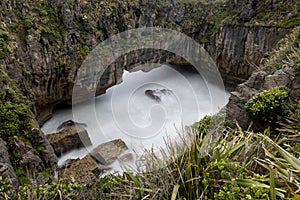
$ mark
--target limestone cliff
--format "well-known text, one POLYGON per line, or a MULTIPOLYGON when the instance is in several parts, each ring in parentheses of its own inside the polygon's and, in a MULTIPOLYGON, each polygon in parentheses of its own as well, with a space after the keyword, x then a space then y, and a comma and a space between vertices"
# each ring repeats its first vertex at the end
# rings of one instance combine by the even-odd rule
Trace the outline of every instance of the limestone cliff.
MULTIPOLYGON (((248 100, 256 94, 261 92, 265 90, 269 90, 277 86, 285 86, 290 89, 289 100, 292 103, 297 103, 300 99, 300 59, 299 61, 300 53, 300 27, 298 26, 287 36, 279 42, 276 49, 268 55, 259 67, 259 70, 253 73, 249 79, 245 82, 237 86, 235 90, 231 94, 229 101, 225 108, 228 119, 238 122, 242 128, 247 129, 250 125, 250 121, 246 115, 246 111, 244 107, 248 100)), ((256 128, 254 123, 252 128, 256 128)))
MULTIPOLYGON (((291 16, 285 17, 284 13, 277 16, 284 3, 272 2, 266 4, 253 0, 225 1, 218 1, 213 4, 194 1, 156 0, 148 1, 70 0, 66 1, 56 0, 43 1, 20 0, 2 0, 0 10, 0 57, 1 73, 6 74, 14 83, 1 79, 6 87, 16 86, 19 92, 29 100, 30 116, 27 120, 32 119, 34 125, 26 127, 39 128, 34 118, 42 123, 51 116, 51 112, 55 105, 71 100, 72 90, 77 71, 86 56, 97 44, 115 34, 129 29, 148 26, 156 26, 168 28, 182 32, 202 43, 215 60, 225 81, 229 85, 234 86, 249 77, 259 63, 264 53, 274 48, 278 40, 288 33, 293 25, 293 20, 299 16, 294 13, 297 8, 289 3, 284 4, 285 12, 290 12, 291 16), (268 16, 278 17, 277 21, 268 20, 261 16, 267 10, 268 16)), ((99 83, 98 94, 105 92, 105 90, 118 82, 124 69, 130 70, 130 65, 150 61, 177 64, 182 64, 182 60, 167 52, 148 49, 143 51, 133 52, 120 58, 107 69, 99 83)), ((44 138, 43 134, 39 132, 36 140, 37 144, 28 144, 28 138, 14 141, 14 145, 19 145, 20 149, 30 149, 32 159, 38 160, 39 166, 33 166, 28 171, 34 171, 36 167, 38 174, 49 168, 55 168, 55 156, 53 150, 44 138), (34 152, 40 145, 40 152, 34 152)), ((22 167, 19 159, 11 163, 15 169, 22 167)), ((11 176, 14 181, 15 173, 11 172, 11 176)), ((27 176, 22 171, 21 176, 27 176)), ((21 103, 15 100, 15 104, 21 103)), ((34 134, 30 130, 28 134, 34 134)), ((10 155, 10 159, 16 157, 10 155)), ((1 102, 6 106, 6 102, 1 102)), ((8 88, 5 92, 9 92, 8 88)))
MULTIPOLYGON (((235 25, 223 25, 215 18, 230 15, 236 16, 235 11, 229 11, 243 4, 240 2, 235 6, 230 2, 211 6, 199 3, 198 8, 185 3, 180 3, 173 1, 134 2, 84 1, 77 0, 65 2, 59 0, 43 1, 34 4, 27 0, 15 1, 4 1, 2 3, 2 16, 5 20, 5 29, 8 33, 13 35, 9 52, 10 56, 4 56, 3 65, 11 72, 15 73, 15 70, 20 70, 26 78, 25 83, 34 95, 31 96, 38 119, 41 123, 51 116, 51 109, 57 104, 71 99, 73 82, 78 68, 89 51, 99 43, 114 34, 128 29, 146 26, 157 26, 169 28, 181 31, 199 41, 206 41, 205 46, 215 60, 225 81, 228 85, 233 86, 247 79, 258 64, 264 53, 271 50, 279 39, 287 33, 289 29, 266 26, 246 25, 242 23, 235 25)), ((125 67, 121 60, 109 67, 102 77, 100 93, 110 86, 115 85, 125 67)), ((152 51, 145 60, 153 60, 163 62, 167 61, 168 55, 163 55, 159 52, 152 51)), ((142 63, 141 57, 148 52, 136 53, 134 51, 132 55, 127 56, 127 63, 142 63)))

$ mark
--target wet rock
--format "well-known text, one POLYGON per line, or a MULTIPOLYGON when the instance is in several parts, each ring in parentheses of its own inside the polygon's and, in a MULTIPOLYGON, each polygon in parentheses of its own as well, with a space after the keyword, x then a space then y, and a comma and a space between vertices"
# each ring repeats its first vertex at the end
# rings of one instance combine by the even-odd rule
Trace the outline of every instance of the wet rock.
POLYGON ((64 122, 57 127, 57 131, 67 128, 67 127, 74 126, 74 125, 86 127, 87 125, 84 123, 76 122, 72 120, 68 120, 64 122))
POLYGON ((57 168, 58 159, 56 155, 52 146, 46 138, 45 134, 41 131, 37 129, 39 132, 38 138, 39 144, 39 146, 43 146, 44 148, 44 150, 40 152, 40 154, 42 157, 44 161, 46 166, 50 166, 52 170, 52 174, 53 176, 57 168))
POLYGON ((46 135, 46 136, 48 140, 51 144, 52 145, 57 156, 59 156, 63 153, 65 153, 73 149, 79 148, 81 147, 88 146, 92 145, 88 134, 86 130, 83 128, 79 126, 74 125, 66 128, 59 132, 46 135))
POLYGON ((97 147, 91 152, 91 156, 98 162, 104 165, 108 165, 114 162, 120 156, 125 152, 128 151, 128 148, 126 144, 121 139, 118 139, 114 140, 101 144, 97 147))
POLYGON ((90 155, 88 155, 81 159, 76 159, 68 160, 68 162, 60 168, 58 174, 59 178, 68 178, 72 177, 77 181, 81 183, 90 185, 96 181, 101 173, 102 173, 106 170, 108 170, 108 168, 100 168, 94 160, 90 155))
POLYGON ((173 92, 171 90, 165 89, 158 89, 154 90, 148 89, 149 90, 145 90, 145 95, 149 97, 157 102, 161 102, 162 98, 162 95, 169 95, 173 92))
POLYGON ((7 151, 6 144, 7 143, 0 138, 0 176, 4 177, 2 178, 7 178, 9 183, 14 187, 12 188, 16 188, 19 186, 19 182, 14 170, 11 163, 9 159, 9 155, 7 151))
POLYGON ((121 163, 125 163, 130 162, 134 160, 134 155, 133 154, 128 152, 129 153, 125 153, 120 156, 119 157, 118 159, 121 163))
POLYGON ((145 93, 145 95, 149 97, 157 102, 161 102, 161 99, 158 93, 155 92, 155 90, 146 90, 145 93))

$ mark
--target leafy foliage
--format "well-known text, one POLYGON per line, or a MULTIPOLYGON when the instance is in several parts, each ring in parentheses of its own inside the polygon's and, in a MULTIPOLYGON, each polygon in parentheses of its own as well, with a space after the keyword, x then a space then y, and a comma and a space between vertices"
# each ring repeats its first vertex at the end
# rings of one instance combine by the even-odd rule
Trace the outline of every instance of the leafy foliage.
POLYGON ((0 65, 0 131, 0 137, 6 142, 7 146, 8 152, 10 152, 10 159, 18 177, 21 183, 28 183, 29 179, 26 177, 27 173, 25 172, 24 168, 20 167, 20 161, 22 158, 18 147, 15 142, 15 136, 20 140, 26 144, 30 144, 32 147, 37 149, 37 154, 42 153, 46 148, 39 144, 39 140, 40 134, 39 130, 35 128, 35 125, 32 120, 32 114, 29 106, 30 104, 26 98, 22 94, 18 93, 18 90, 14 81, 10 79, 8 75, 2 70, 0 65))
POLYGON ((193 128, 197 130, 200 133, 206 133, 213 129, 213 128, 218 127, 223 127, 220 125, 224 125, 225 123, 225 114, 216 114, 211 116, 207 115, 200 120, 200 121, 193 124, 193 128))
POLYGON ((275 125, 282 120, 282 118, 287 114, 288 94, 289 94, 288 89, 284 86, 278 86, 270 90, 266 90, 262 92, 257 94, 253 97, 246 103, 245 108, 247 113, 251 119, 257 122, 261 121, 262 122, 267 123, 267 125, 275 125))
POLYGON ((53 181, 44 185, 35 187, 31 185, 25 184, 21 186, 18 190, 13 193, 10 191, 10 187, 11 187, 7 181, 3 181, 0 176, 0 197, 4 197, 4 199, 29 199, 43 200, 48 199, 60 200, 73 199, 81 199, 85 198, 85 196, 87 189, 85 185, 77 183, 72 179, 65 179, 58 182, 53 181))
POLYGON ((4 30, 0 27, 0 59, 6 58, 4 57, 7 56, 9 52, 8 43, 9 38, 9 34, 8 32, 4 30))
POLYGON ((11 186, 8 181, 8 180, 3 178, 3 177, 0 176, 0 198, 8 199, 9 197, 9 195, 10 197, 12 193, 11 192, 11 186))

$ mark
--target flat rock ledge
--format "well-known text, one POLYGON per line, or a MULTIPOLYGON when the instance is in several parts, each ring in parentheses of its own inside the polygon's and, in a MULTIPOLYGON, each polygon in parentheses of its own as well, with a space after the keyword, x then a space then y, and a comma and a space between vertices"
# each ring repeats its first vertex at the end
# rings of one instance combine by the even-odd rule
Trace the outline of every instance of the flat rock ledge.
POLYGON ((103 165, 109 165, 111 164, 121 156, 125 153, 129 151, 129 150, 125 142, 120 139, 115 139, 117 140, 114 140, 101 144, 94 149, 91 153, 91 155, 95 160, 103 165))
POLYGON ((58 177, 61 178, 73 178, 77 181, 84 184, 90 185, 94 183, 99 177, 99 175, 110 169, 110 168, 99 167, 93 158, 89 155, 88 155, 81 159, 72 159, 70 160, 61 167, 58 172, 58 177))
POLYGON ((62 154, 81 147, 93 145, 90 139, 87 130, 79 126, 75 125, 66 128, 56 133, 54 133, 46 135, 46 137, 50 143, 52 145, 56 155, 59 156, 62 154))
POLYGON ((126 163, 131 161, 135 158, 130 152, 125 142, 120 139, 116 139, 105 143, 103 143, 96 147, 91 153, 87 155, 83 158, 71 159, 67 160, 58 170, 58 178, 69 178, 73 177, 77 181, 84 184, 90 185, 94 183, 98 179, 100 175, 111 169, 108 165, 112 164, 113 162, 117 160, 121 163, 126 163))

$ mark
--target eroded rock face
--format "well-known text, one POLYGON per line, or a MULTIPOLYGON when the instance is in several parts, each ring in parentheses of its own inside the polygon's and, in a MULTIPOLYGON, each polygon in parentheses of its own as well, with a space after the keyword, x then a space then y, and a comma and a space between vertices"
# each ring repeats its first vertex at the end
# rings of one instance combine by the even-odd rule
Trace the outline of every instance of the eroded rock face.
POLYGON ((65 165, 60 168, 58 174, 59 178, 70 178, 72 177, 77 181, 81 183, 90 185, 98 179, 100 174, 104 172, 106 170, 108 170, 108 168, 100 168, 94 160, 90 155, 88 155, 81 159, 77 159, 69 160, 65 165))
MULTIPOLYGON (((117 33, 137 27, 157 26, 170 28, 174 30, 178 30, 198 41, 209 34, 214 27, 214 24, 199 24, 195 21, 202 21, 201 13, 195 13, 195 18, 186 19, 185 16, 191 14, 189 7, 185 8, 172 0, 166 1, 159 5, 152 1, 140 2, 126 2, 122 3, 116 2, 118 13, 112 13, 105 2, 100 3, 93 0, 88 2, 84 1, 66 2, 59 0, 54 0, 39 6, 52 16, 31 17, 28 24, 24 24, 24 30, 15 35, 16 39, 13 56, 15 61, 21 62, 27 77, 22 81, 22 70, 18 63, 8 58, 2 63, 13 76, 21 80, 19 84, 28 83, 27 87, 31 89, 34 95, 31 99, 34 103, 35 113, 40 124, 42 124, 51 116, 54 106, 60 103, 70 101, 72 97, 73 85, 78 70, 89 51, 102 41, 117 33), (48 27, 49 23, 53 26, 48 27), (173 26, 168 27, 169 23, 173 26)), ((209 42, 205 44, 205 48, 215 60, 226 83, 233 86, 246 80, 254 70, 265 52, 270 51, 276 44, 289 30, 273 27, 264 27, 227 25, 222 27, 217 34, 209 38, 209 42)), ((98 95, 104 93, 106 89, 116 84, 121 80, 123 69, 130 70, 136 65, 150 62, 180 64, 186 64, 186 62, 170 53, 148 49, 140 51, 134 51, 118 59, 107 68, 99 81, 98 95)), ((3 15, 7 28, 10 22, 18 22, 17 10, 23 17, 36 12, 31 2, 27 4, 21 1, 2 1, 3 15)), ((255 1, 252 0, 242 13, 242 19, 250 19, 255 8, 255 1)), ((243 5, 244 1, 236 1, 237 7, 243 5)), ((23 91, 30 96, 29 91, 23 91)))
POLYGON ((260 64, 260 62, 263 56, 267 51, 271 51, 275 47, 277 42, 287 34, 291 30, 272 27, 257 27, 231 26, 229 25, 221 27, 219 33, 212 37, 210 44, 206 48, 216 63, 224 81, 225 85, 227 85, 229 89, 234 89, 235 86, 247 80, 260 64))
MULTIPOLYGON (((28 176, 31 185, 39 185, 44 184, 51 178, 51 174, 47 174, 47 176, 44 175, 43 172, 49 163, 46 163, 51 161, 55 162, 51 165, 53 171, 52 172, 56 169, 57 159, 53 158, 49 158, 49 160, 45 163, 39 155, 37 151, 29 144, 26 144, 16 136, 15 137, 14 135, 13 140, 21 157, 19 162, 21 170, 22 169, 23 170, 27 178, 28 176)), ((46 155, 45 158, 47 158, 46 155)))
MULTIPOLYGON (((74 82, 78 69, 89 51, 102 41, 115 34, 135 27, 156 26, 168 28, 168 24, 173 24, 172 29, 180 31, 190 36, 197 41, 208 35, 213 28, 214 24, 201 24, 195 22, 202 21, 201 14, 195 13, 195 18, 189 18, 185 21, 185 16, 191 13, 191 9, 179 6, 175 0, 167 1, 158 6, 155 1, 136 1, 122 2, 115 5, 119 12, 115 13, 110 10, 106 2, 90 1, 64 1, 58 0, 38 2, 22 1, 13 0, 9 1, 0 1, 1 7, 1 28, 7 28, 10 38, 8 55, 0 59, 1 68, 13 79, 17 80, 20 91, 32 101, 32 110, 40 124, 44 123, 50 116, 55 105, 71 100, 74 82), (28 16, 26 20, 19 16, 28 16), (14 26, 17 26, 19 31, 15 31, 14 26)), ((226 25, 222 27, 216 35, 210 37, 205 47, 216 62, 226 83, 233 86, 246 80, 254 70, 265 52, 270 51, 283 36, 291 30, 272 27, 226 25)), ((104 93, 106 89, 118 83, 121 79, 123 70, 132 70, 137 65, 149 62, 180 64, 187 64, 183 59, 175 57, 170 53, 145 49, 145 50, 132 52, 118 59, 108 67, 99 81, 98 94, 104 93)), ((52 148, 44 136, 40 133, 39 144, 46 148, 39 156, 43 163, 43 167, 50 167, 55 168, 57 160, 52 148)), ((242 19, 251 19, 253 6, 249 6, 243 14, 242 19)), ((244 97, 238 90, 235 98, 238 104, 244 97)), ((244 0, 237 0, 235 5, 238 7, 243 5, 244 0)), ((299 92, 299 80, 292 83, 299 92)), ((299 93, 292 91, 296 97, 299 93)), ((246 2, 255 2, 251 0, 246 2)))
POLYGON ((97 147, 91 152, 91 156, 98 162, 104 165, 108 165, 113 163, 120 156, 127 151, 128 151, 128 148, 126 144, 120 139, 116 139, 116 140, 111 141, 101 144, 97 147))
POLYGON ((9 183, 15 188, 18 188, 19 184, 19 182, 12 165, 9 159, 9 155, 7 151, 6 144, 7 143, 0 138, 0 177, 1 175, 4 179, 7 178, 9 183))
POLYGON ((283 85, 291 89, 291 91, 296 91, 298 92, 298 96, 296 95, 293 96, 294 93, 292 92, 290 96, 291 100, 295 102, 299 100, 299 72, 298 73, 292 68, 286 68, 278 70, 274 74, 269 74, 264 71, 258 71, 253 73, 249 79, 249 80, 237 86, 236 91, 232 92, 228 103, 225 108, 227 117, 230 120, 237 121, 242 128, 247 129, 251 123, 247 117, 246 112, 244 107, 248 100, 256 94, 265 90, 273 89, 273 87, 283 85))
POLYGON ((59 156, 63 153, 65 153, 73 149, 79 148, 81 147, 88 146, 92 145, 92 144, 88 135, 87 131, 83 128, 79 126, 74 125, 68 127, 57 133, 54 133, 46 135, 47 138, 53 147, 55 152, 57 156, 59 156))

